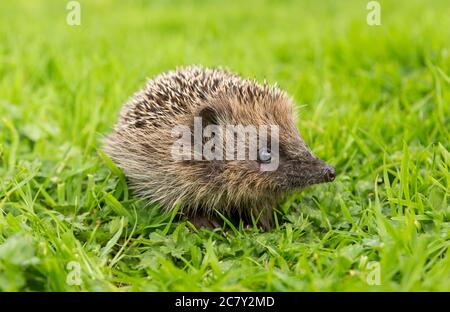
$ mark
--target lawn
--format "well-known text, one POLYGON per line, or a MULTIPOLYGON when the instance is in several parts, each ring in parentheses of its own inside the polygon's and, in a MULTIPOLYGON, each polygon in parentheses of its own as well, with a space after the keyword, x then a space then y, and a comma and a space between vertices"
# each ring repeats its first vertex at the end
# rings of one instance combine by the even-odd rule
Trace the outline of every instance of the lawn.
POLYGON ((0 291, 316 291, 450 291, 450 3, 446 1, 381 1, 381 26, 369 26, 366 21, 368 1, 194 1, 81 1, 81 25, 68 26, 66 1, 0 1, 0 291), (125 177, 101 151, 103 138, 112 129, 122 104, 154 74, 188 64, 226 67, 242 75, 277 84, 293 96, 299 111, 298 127, 307 143, 319 157, 336 166, 338 177, 332 184, 318 185, 291 196, 278 206, 278 222, 275 229, 264 233, 255 228, 233 228, 197 231, 189 224, 144 203, 128 190, 125 177))

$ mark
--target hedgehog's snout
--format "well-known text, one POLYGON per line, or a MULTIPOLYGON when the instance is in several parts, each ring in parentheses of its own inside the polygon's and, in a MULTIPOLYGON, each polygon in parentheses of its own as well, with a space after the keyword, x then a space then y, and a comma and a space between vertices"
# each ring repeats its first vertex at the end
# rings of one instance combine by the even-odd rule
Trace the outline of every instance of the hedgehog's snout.
POLYGON ((334 167, 328 164, 325 164, 323 172, 324 172, 324 178, 325 182, 332 182, 336 177, 336 171, 334 167))
POLYGON ((334 181, 336 177, 336 172, 335 168, 331 165, 322 161, 323 160, 318 160, 315 168, 313 170, 312 168, 311 177, 313 178, 309 179, 309 184, 315 184, 326 183, 334 181))
POLYGON ((336 172, 335 168, 331 165, 326 163, 320 159, 314 158, 313 160, 307 161, 291 162, 284 166, 285 171, 287 169, 286 175, 288 182, 289 188, 303 188, 311 185, 325 183, 334 181, 336 177, 336 172))

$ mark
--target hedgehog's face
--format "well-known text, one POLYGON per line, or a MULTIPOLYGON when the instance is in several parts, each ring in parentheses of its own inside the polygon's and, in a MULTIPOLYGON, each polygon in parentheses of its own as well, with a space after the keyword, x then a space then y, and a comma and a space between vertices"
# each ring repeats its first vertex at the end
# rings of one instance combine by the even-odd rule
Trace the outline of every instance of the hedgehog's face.
MULTIPOLYGON (((257 196, 281 193, 294 189, 301 189, 313 184, 333 181, 335 177, 335 172, 334 168, 314 156, 301 137, 296 128, 290 103, 286 101, 275 103, 259 103, 250 110, 242 105, 234 105, 214 107, 209 106, 201 110, 198 115, 202 118, 204 125, 214 124, 223 130, 229 125, 255 126, 257 141, 252 143, 250 133, 244 133, 245 143, 240 147, 245 146, 245 160, 236 157, 240 151, 237 143, 233 143, 237 149, 232 160, 214 160, 210 162, 208 176, 215 178, 236 193, 249 194, 253 193, 257 196), (262 125, 267 126, 267 133, 258 131, 262 125), (267 145, 258 144, 267 138, 267 145), (277 135, 271 135, 277 131, 277 135), (273 132, 274 127, 278 130, 273 132)), ((224 136, 223 155, 226 156, 227 143, 226 136, 224 136)), ((235 142, 239 140, 235 135, 235 142)))

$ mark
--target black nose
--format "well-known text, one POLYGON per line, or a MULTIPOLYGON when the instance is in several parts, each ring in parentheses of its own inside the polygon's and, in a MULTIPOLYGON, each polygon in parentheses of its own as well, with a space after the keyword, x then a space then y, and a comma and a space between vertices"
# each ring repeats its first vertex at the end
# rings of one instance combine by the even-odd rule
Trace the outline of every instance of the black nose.
POLYGON ((334 180, 336 176, 336 172, 335 168, 330 165, 326 164, 324 168, 324 177, 326 182, 330 182, 334 180))

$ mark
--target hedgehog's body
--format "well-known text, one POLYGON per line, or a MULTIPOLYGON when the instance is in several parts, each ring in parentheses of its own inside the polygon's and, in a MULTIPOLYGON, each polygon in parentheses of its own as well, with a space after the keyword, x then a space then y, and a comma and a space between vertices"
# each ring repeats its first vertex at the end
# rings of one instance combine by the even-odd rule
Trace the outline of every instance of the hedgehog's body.
POLYGON ((144 89, 135 94, 123 108, 113 134, 109 136, 106 148, 107 153, 125 172, 135 192, 148 200, 159 204, 166 209, 171 209, 177 204, 181 205, 183 212, 197 224, 213 223, 215 210, 226 215, 235 214, 247 217, 253 216, 265 228, 271 228, 273 211, 279 200, 288 190, 334 179, 334 169, 313 156, 301 138, 295 126, 290 98, 282 91, 277 88, 242 79, 235 75, 220 69, 205 69, 198 67, 189 67, 160 75, 149 81, 144 89), (173 158, 172 147, 178 138, 173 136, 173 128, 182 125, 193 128, 194 116, 202 117, 204 125, 212 124, 223 125, 277 125, 279 129, 279 164, 277 170, 264 172, 259 169, 258 160, 177 160, 173 158))

